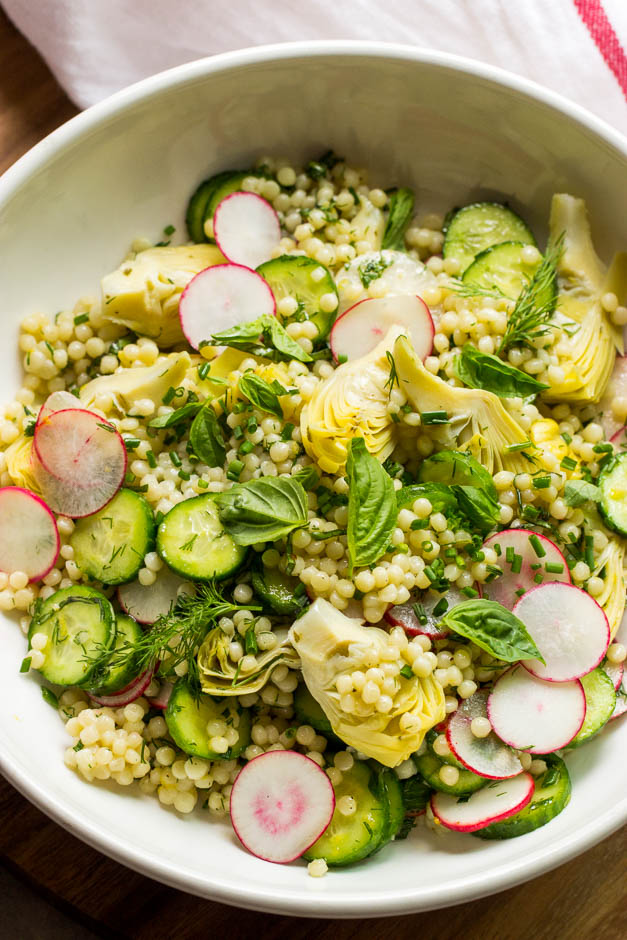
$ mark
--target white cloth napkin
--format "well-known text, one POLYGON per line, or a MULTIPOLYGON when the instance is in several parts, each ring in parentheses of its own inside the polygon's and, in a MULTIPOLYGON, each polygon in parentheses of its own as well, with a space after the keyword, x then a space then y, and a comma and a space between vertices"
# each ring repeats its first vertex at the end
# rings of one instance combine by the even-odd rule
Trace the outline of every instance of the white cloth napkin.
POLYGON ((472 57, 522 74, 571 98, 627 134, 627 0, 397 0, 194 0, 43 0, 0 0, 10 17, 43 56, 69 95, 83 108, 145 76, 200 57, 249 46, 282 41, 337 38, 368 39, 408 43, 472 57))

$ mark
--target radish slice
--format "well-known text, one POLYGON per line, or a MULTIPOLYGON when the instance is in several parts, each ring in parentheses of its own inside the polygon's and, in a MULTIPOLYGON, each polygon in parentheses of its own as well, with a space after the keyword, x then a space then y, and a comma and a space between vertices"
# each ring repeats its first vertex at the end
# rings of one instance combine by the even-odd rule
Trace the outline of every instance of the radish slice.
POLYGON ((72 393, 62 390, 51 393, 42 405, 38 415, 36 425, 39 425, 46 417, 55 412, 63 410, 76 409, 80 407, 80 402, 72 393))
POLYGON ((495 781, 472 794, 469 798, 462 801, 457 797, 442 793, 434 793, 430 802, 433 814, 446 828, 462 832, 472 832, 482 829, 491 824, 506 819, 524 808, 531 800, 534 790, 534 778, 529 774, 525 772, 505 781, 495 781))
POLYGON ((43 500, 28 490, 12 486, 0 488, 0 570, 8 574, 18 571, 26 573, 30 581, 40 580, 51 571, 57 560, 60 548, 60 540, 56 521, 54 515, 43 500))
POLYGON ((192 585, 164 567, 159 573, 155 583, 147 586, 143 585, 138 581, 133 581, 119 586, 117 593, 119 603, 123 610, 141 624, 148 625, 152 624, 160 617, 169 613, 180 593, 193 593, 194 589, 192 585))
POLYGON ((114 426, 95 413, 80 409, 68 409, 51 413, 35 428, 33 469, 46 499, 55 512, 75 518, 91 515, 109 502, 122 485, 126 473, 127 457, 124 442, 114 426))
POLYGON ((273 250, 278 246, 281 239, 281 227, 277 214, 271 205, 259 195, 247 192, 236 192, 225 197, 218 205, 215 211, 213 221, 214 237, 221 252, 229 261, 251 268, 255 268, 272 257, 273 250))
POLYGON ((610 640, 610 627, 605 613, 598 603, 586 592, 570 584, 555 583, 538 586, 523 596, 513 608, 513 613, 523 622, 545 661, 544 665, 537 659, 524 660, 523 664, 533 675, 549 681, 563 682, 578 678, 590 672, 599 665, 606 653, 610 640))
POLYGON ((578 680, 556 683, 547 682, 530 674, 521 665, 517 665, 499 677, 489 696, 487 706, 488 716, 495 732, 503 741, 515 748, 534 754, 550 753, 566 746, 578 733, 584 721, 586 710, 586 701, 583 687, 578 680))
POLYGON ((453 586, 443 595, 431 590, 417 593, 406 603, 390 607, 385 614, 385 619, 394 626, 401 626, 409 636, 425 635, 434 640, 446 638, 451 632, 441 624, 441 618, 445 611, 468 598, 457 588, 453 586), (444 598, 448 605, 436 615, 434 611, 444 598), (421 622, 418 612, 426 618, 426 622, 421 622))
POLYGON ((160 689, 157 695, 147 699, 150 705, 155 708, 162 710, 166 709, 173 689, 174 687, 172 683, 168 681, 163 681, 161 684, 160 689))
POLYGON ((611 680, 613 684, 615 691, 618 691, 622 685, 624 673, 624 667, 622 663, 613 663, 606 661, 602 663, 601 667, 611 680))
POLYGON ((214 334, 265 315, 275 315, 276 309, 274 297, 268 284, 262 277, 248 268, 238 264, 222 264, 205 269, 195 276, 186 287, 179 302, 179 314, 182 330, 189 344, 196 349, 214 334))
POLYGON ((613 445, 615 452, 623 452, 627 447, 627 426, 623 426, 614 434, 610 438, 610 443, 613 445))
POLYGON ((91 699, 101 706, 106 707, 119 708, 131 703, 141 696, 149 686, 153 676, 154 668, 150 667, 117 693, 99 696, 91 692, 89 694, 91 699))
POLYGON ((428 306, 419 296, 411 294, 376 298, 370 298, 359 301, 343 313, 335 322, 332 328, 329 341, 333 355, 336 361, 342 356, 350 360, 364 356, 373 350, 392 326, 398 325, 406 330, 418 356, 424 361, 433 349, 434 325, 428 306))
POLYGON ((479 717, 487 717, 487 702, 489 694, 487 690, 479 690, 463 702, 452 715, 447 726, 446 735, 450 748, 456 758, 469 770, 481 776, 493 779, 502 779, 515 777, 523 771, 522 765, 517 755, 492 732, 484 738, 478 738, 472 733, 471 726, 472 720, 479 717))
POLYGON ((498 552, 497 565, 502 568, 504 573, 489 583, 482 585, 482 596, 497 602, 511 610, 523 594, 539 585, 536 578, 542 577, 542 583, 557 582, 571 583, 571 577, 565 558, 557 546, 545 536, 520 528, 504 530, 491 536, 484 541, 483 548, 490 548, 498 552), (546 565, 560 567, 561 571, 546 571, 546 565))
POLYGON ((236 778, 230 797, 230 815, 235 832, 242 843, 251 853, 262 859, 279 863, 287 863, 301 856, 324 832, 331 821, 335 804, 334 790, 327 775, 314 761, 295 751, 269 751, 248 762, 236 778))

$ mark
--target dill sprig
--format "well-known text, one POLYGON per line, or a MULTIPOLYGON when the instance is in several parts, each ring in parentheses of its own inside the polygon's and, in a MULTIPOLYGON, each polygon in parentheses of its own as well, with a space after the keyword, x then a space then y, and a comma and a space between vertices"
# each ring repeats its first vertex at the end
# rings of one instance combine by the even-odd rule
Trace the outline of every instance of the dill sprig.
POLYGON ((494 283, 489 286, 479 284, 465 283, 460 278, 451 278, 447 286, 455 293, 462 298, 469 298, 484 297, 496 299, 508 299, 498 286, 494 283))
POLYGON ((535 273, 521 292, 508 319, 507 326, 497 352, 501 355, 514 345, 533 346, 534 340, 550 331, 548 326, 555 309, 557 269, 563 250, 564 242, 564 233, 548 248, 535 273))

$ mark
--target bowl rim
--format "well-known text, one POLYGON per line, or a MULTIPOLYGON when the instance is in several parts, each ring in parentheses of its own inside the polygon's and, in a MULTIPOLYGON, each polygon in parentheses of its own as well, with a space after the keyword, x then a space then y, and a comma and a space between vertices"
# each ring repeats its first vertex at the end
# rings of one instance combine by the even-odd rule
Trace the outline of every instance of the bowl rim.
MULTIPOLYGON (((90 819, 78 819, 74 810, 49 796, 44 785, 31 777, 12 754, 0 752, 0 771, 17 790, 45 814, 81 840, 116 861, 172 887, 230 905, 268 912, 313 917, 373 917, 398 915, 444 907, 496 893, 540 875, 575 857, 611 834, 627 821, 627 798, 552 845, 523 854, 489 874, 471 872, 435 888, 388 891, 384 897, 366 897, 355 893, 337 897, 310 894, 304 883, 301 894, 282 898, 279 890, 269 891, 234 884, 224 877, 212 878, 211 884, 192 871, 170 865, 166 858, 150 857, 131 843, 125 844, 90 819)), ((136 82, 76 115, 30 149, 0 176, 0 212, 13 195, 52 159, 89 130, 162 93, 217 73, 241 67, 294 58, 355 57, 397 59, 463 73, 508 89, 560 113, 603 140, 627 160, 627 137, 571 100, 524 77, 474 59, 406 44, 355 40, 315 40, 264 45, 227 52, 186 63, 136 82)))

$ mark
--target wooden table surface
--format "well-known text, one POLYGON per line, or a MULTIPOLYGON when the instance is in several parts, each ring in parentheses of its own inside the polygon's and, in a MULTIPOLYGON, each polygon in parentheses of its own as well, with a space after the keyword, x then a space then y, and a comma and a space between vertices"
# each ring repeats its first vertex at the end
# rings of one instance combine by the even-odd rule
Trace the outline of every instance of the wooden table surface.
MULTIPOLYGON (((462 937, 469 940, 614 940, 627 936, 625 912, 626 832, 618 833, 564 866, 528 883, 486 899, 435 912, 388 919, 340 921, 305 920, 239 911, 167 888, 112 861, 75 839, 27 802, 0 777, 0 851, 3 863, 47 899, 100 936, 140 940, 161 937, 183 940, 224 935, 234 938, 315 938, 319 940, 347 940, 354 937, 402 940, 422 935, 432 940, 462 937)), ((0 13, 0 173, 50 131, 77 112, 53 78, 42 60, 0 13)), ((47 938, 31 924, 19 936, 47 938)))

